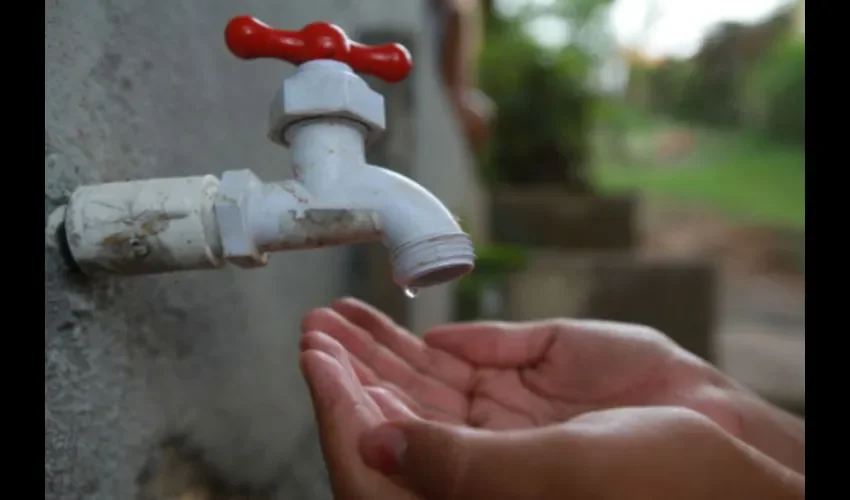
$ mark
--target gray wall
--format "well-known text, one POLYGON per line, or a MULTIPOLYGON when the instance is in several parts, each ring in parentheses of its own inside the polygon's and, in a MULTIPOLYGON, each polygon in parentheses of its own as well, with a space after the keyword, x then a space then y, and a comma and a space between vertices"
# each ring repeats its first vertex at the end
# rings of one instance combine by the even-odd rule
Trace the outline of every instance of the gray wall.
MULTIPOLYGON (((51 499, 130 499, 136 494, 136 478, 146 463, 162 467, 162 451, 152 453, 163 438, 181 437, 178 448, 218 471, 227 482, 278 486, 280 498, 327 498, 328 492, 313 430, 312 412, 297 366, 298 320, 305 311, 347 291, 345 248, 275 255, 267 268, 250 271, 235 270, 85 281, 66 273, 56 252, 45 247, 45 495, 51 499)), ((275 61, 240 62, 225 50, 222 31, 231 16, 248 12, 273 25, 295 28, 320 17, 336 22, 349 30, 389 23, 423 36, 418 2, 333 0, 281 1, 178 0, 153 2, 144 0, 46 1, 45 104, 45 216, 79 184, 138 178, 209 173, 247 167, 269 180, 289 177, 288 154, 265 139, 266 107, 282 77, 293 69, 275 61)), ((476 224, 478 192, 465 150, 452 132, 456 130, 433 73, 429 43, 422 43, 417 62, 414 176, 476 224)), ((418 326, 444 321, 448 312, 449 293, 446 289, 431 291, 414 305, 418 326)))

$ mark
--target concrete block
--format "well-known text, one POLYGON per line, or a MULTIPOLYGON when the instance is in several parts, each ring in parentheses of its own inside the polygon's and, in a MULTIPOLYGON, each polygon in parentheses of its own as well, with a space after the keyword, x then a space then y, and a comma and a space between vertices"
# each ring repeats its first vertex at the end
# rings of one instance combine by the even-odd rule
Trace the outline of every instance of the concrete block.
POLYGON ((533 251, 528 268, 510 278, 507 316, 514 320, 527 320, 551 317, 568 317, 589 318, 645 324, 661 330, 686 349, 709 361, 715 360, 712 338, 716 326, 717 278, 714 268, 710 264, 699 262, 655 261, 623 254, 575 255, 550 251, 533 251))
POLYGON ((601 197, 593 195, 577 195, 551 189, 524 188, 520 189, 501 189, 493 193, 491 200, 492 218, 491 228, 493 240, 499 243, 524 244, 529 246, 578 251, 589 250, 614 251, 628 251, 636 248, 639 238, 637 210, 638 202, 637 197, 601 197))
POLYGON ((593 284, 584 307, 583 316, 649 325, 665 333, 682 346, 697 355, 711 362, 715 361, 712 338, 716 327, 717 309, 717 276, 712 265, 703 262, 639 261, 628 259, 601 259, 593 262, 592 267, 593 284))

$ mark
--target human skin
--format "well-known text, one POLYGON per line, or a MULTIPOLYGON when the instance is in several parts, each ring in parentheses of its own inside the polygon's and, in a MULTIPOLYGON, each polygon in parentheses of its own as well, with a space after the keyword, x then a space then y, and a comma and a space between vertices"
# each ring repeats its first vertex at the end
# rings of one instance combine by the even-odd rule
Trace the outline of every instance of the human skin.
POLYGON ((303 318, 302 331, 322 331, 339 343, 350 356, 352 366, 364 386, 383 389, 424 420, 490 430, 517 430, 557 425, 589 412, 633 406, 671 406, 689 409, 706 416, 729 434, 800 474, 804 474, 805 422, 770 405, 709 364, 685 350, 656 330, 644 326, 594 321, 551 320, 526 323, 502 323, 482 322, 450 324, 431 329, 421 339, 400 327, 380 311, 356 299, 340 299, 330 307, 312 310, 303 318))
POLYGON ((489 111, 481 108, 471 97, 471 89, 475 88, 475 59, 482 35, 481 31, 480 6, 478 0, 437 0, 446 10, 444 33, 439 62, 441 78, 446 89, 448 97, 458 115, 468 142, 474 149, 480 150, 486 145, 490 120, 489 111))
POLYGON ((673 407, 629 408, 589 412, 564 423, 529 429, 492 431, 426 420, 416 415, 389 390, 363 386, 348 352, 342 345, 324 333, 309 330, 302 338, 301 364, 311 392, 335 499, 511 499, 576 498, 623 499, 686 498, 690 499, 741 498, 804 499, 804 478, 728 434, 708 418, 691 410, 673 407))

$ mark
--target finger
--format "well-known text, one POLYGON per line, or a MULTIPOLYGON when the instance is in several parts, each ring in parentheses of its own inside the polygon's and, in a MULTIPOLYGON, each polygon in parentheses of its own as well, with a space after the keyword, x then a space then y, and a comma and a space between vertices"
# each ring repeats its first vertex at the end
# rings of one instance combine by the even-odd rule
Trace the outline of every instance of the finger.
POLYGON ((366 388, 368 390, 372 387, 389 392, 403 404, 414 413, 419 416, 425 416, 422 406, 405 392, 392 384, 385 382, 381 382, 366 388))
MULTIPOLYGON (((363 403, 363 393, 359 391, 351 376, 341 364, 331 355, 323 351, 311 349, 302 353, 300 358, 301 368, 309 389, 320 424, 327 419, 332 419, 339 415, 352 412, 363 403)), ((337 425, 328 425, 329 429, 337 429, 337 425)))
POLYGON ((420 418, 409 408, 393 393, 386 389, 378 387, 369 387, 366 389, 368 394, 381 410, 384 417, 390 420, 400 421, 409 420, 417 420, 420 418))
POLYGON ((302 339, 306 345, 310 345, 312 349, 318 350, 333 357, 343 369, 346 387, 355 395, 360 403, 366 406, 368 410, 375 414, 380 414, 379 410, 372 400, 366 396, 365 389, 355 368, 353 361, 343 347, 334 339, 325 333, 316 331, 310 331, 305 334, 302 339))
POLYGON ((343 298, 334 302, 331 307, 352 323, 370 334, 374 339, 405 361, 413 368, 419 372, 435 378, 460 391, 468 386, 472 371, 470 366, 456 357, 446 352, 428 348, 421 339, 411 334, 382 312, 363 302, 352 298, 343 298))
MULTIPOLYGON (((454 412, 443 407, 428 401, 421 401, 413 398, 405 391, 392 384, 385 382, 381 382, 375 386, 389 391, 417 415, 422 418, 438 422, 457 424, 466 424, 470 417, 467 415, 468 409, 463 413, 454 412)), ((464 402, 464 407, 468 406, 464 402)))
POLYGON ((425 346, 420 339, 406 332, 390 318, 382 312, 363 302, 353 298, 343 298, 334 301, 331 307, 354 325, 358 326, 367 332, 378 342, 385 346, 397 355, 415 367, 426 365, 427 361, 423 353, 425 346))
POLYGON ((349 359, 354 369, 358 379, 364 386, 375 385, 381 382, 375 373, 359 360, 355 358, 349 357, 349 359))
POLYGON ((340 363, 327 353, 316 350, 308 350, 300 355, 301 368, 308 385, 326 457, 336 460, 350 458, 350 446, 360 432, 379 421, 376 415, 364 406, 362 398, 356 391, 348 374, 340 363))
MULTIPOLYGON (((359 359, 348 356, 348 359, 353 368, 358 379, 362 385, 367 386, 377 385, 382 383, 381 379, 367 366, 359 359)), ((303 351, 310 349, 315 349, 322 350, 323 342, 319 340, 319 336, 312 334, 315 330, 306 333, 301 337, 300 348, 303 351)))
POLYGON ((425 344, 436 349, 441 349, 476 365, 494 368, 517 368, 532 365, 542 360, 556 338, 556 331, 550 324, 542 322, 514 323, 492 322, 473 322, 442 325, 429 330, 424 336, 425 344))
POLYGON ((413 383, 416 373, 407 363, 380 344, 366 332, 349 321, 332 309, 323 308, 314 310, 307 314, 303 321, 303 329, 308 330, 316 330, 325 332, 343 345, 346 350, 372 370, 380 379, 388 381, 406 390, 413 383))
POLYGON ((364 431, 380 423, 383 419, 376 405, 363 391, 357 392, 355 384, 355 380, 337 360, 326 352, 311 349, 302 353, 300 357, 301 368, 308 385, 318 426, 320 442, 324 458, 327 464, 332 487, 336 495, 341 495, 346 492, 357 491, 358 486, 363 480, 363 470, 352 464, 358 464, 357 441, 364 431), (372 403, 373 409, 363 403, 367 400, 372 403))
MULTIPOLYGON (((450 413, 445 409, 426 402, 421 402, 412 398, 404 391, 390 383, 385 382, 381 382, 372 386, 389 392, 417 416, 421 418, 438 422, 457 424, 465 424, 474 418, 471 412, 469 416, 450 413)), ((487 414, 487 417, 481 417, 485 420, 491 416, 487 414)), ((368 392, 371 387, 366 387, 368 392)), ((485 404, 484 411, 487 409, 485 404)))
POLYGON ((324 308, 312 311, 305 316, 302 327, 306 329, 321 330, 338 341, 349 353, 373 371, 378 378, 385 382, 395 385, 424 407, 439 409, 447 416, 452 416, 455 421, 462 421, 466 416, 467 404, 464 395, 435 379, 418 372, 394 353, 379 343, 361 328, 353 324, 336 311, 324 308))

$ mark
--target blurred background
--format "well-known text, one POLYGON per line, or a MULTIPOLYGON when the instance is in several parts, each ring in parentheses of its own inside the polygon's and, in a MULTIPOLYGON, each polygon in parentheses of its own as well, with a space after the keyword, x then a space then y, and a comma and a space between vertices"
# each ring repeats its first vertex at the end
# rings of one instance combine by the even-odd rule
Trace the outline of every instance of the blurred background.
POLYGON ((521 320, 557 316, 586 317, 643 323, 656 327, 773 402, 805 415, 805 146, 804 2, 776 0, 314 0, 182 0, 178 2, 48 0, 45 4, 45 217, 82 184, 168 176, 197 175, 249 167, 267 182, 289 177, 290 154, 266 140, 268 103, 293 66, 276 61, 240 61, 226 51, 222 33, 230 17, 248 13, 275 27, 294 30, 318 18, 339 24, 353 39, 366 43, 401 42, 412 51, 416 68, 406 81, 395 85, 368 79, 386 98, 388 131, 368 152, 368 161, 404 173, 431 190, 454 211, 475 240, 479 258, 476 272, 456 283, 427 289, 411 301, 392 283, 386 250, 378 244, 275 254, 267 268, 84 280, 69 273, 55 249, 45 246, 45 499, 331 499, 308 396, 296 362, 301 315, 342 295, 361 296, 416 332, 446 321, 485 318, 521 320))
POLYGON ((758 0, 674 1, 670 0, 494 0, 483 2, 485 34, 478 61, 479 85, 499 109, 488 143, 478 157, 478 168, 491 194, 490 232, 478 271, 462 284, 459 317, 487 316, 518 319, 557 315, 573 315, 652 324, 770 399, 804 414, 805 288, 805 5, 804 1, 758 0))

